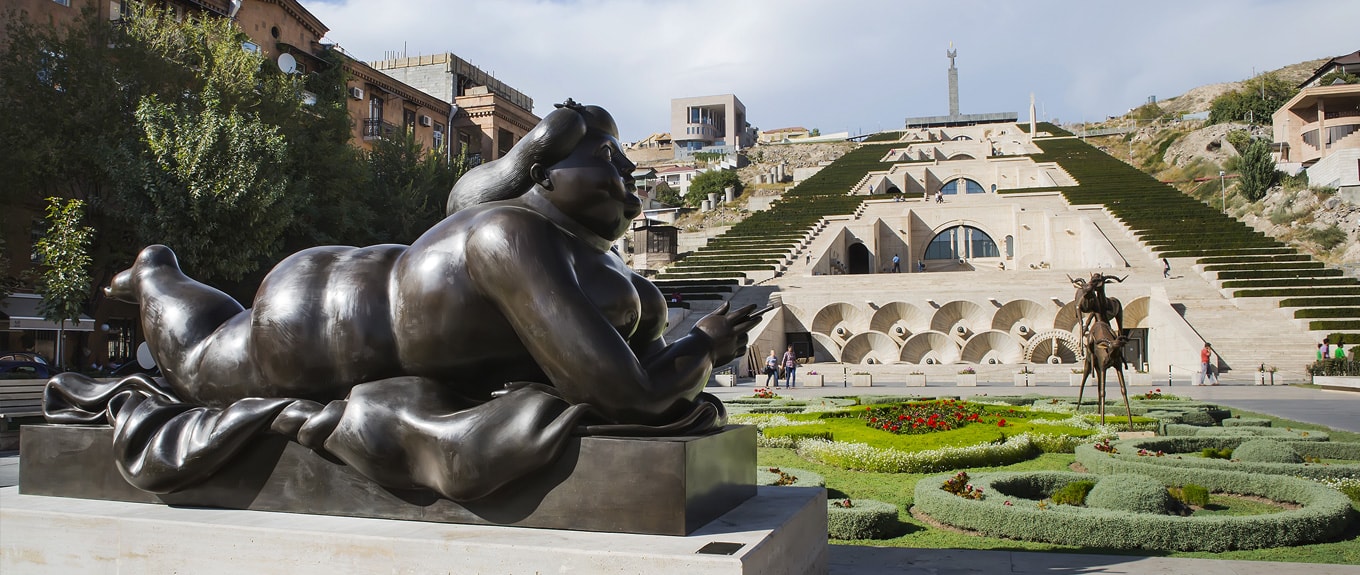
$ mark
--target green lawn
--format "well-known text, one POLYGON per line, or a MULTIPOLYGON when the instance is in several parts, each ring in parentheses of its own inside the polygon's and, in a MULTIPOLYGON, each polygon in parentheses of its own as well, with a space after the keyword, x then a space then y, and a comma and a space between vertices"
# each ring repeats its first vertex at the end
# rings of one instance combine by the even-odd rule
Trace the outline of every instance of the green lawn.
MULTIPOLYGON (((825 476, 829 498, 872 499, 892 503, 899 507, 899 534, 891 539, 868 541, 831 541, 836 544, 913 548, 1010 549, 1040 551, 1096 553, 1315 563, 1360 564, 1360 521, 1353 522, 1341 541, 1303 546, 1226 552, 1221 553, 1099 549, 1020 541, 963 534, 931 527, 911 517, 907 510, 912 506, 915 483, 927 474, 897 474, 850 471, 805 460, 789 449, 759 448, 758 461, 761 466, 804 469, 825 476)), ((1074 459, 1073 454, 1042 454, 1036 458, 1012 465, 990 468, 969 468, 968 472, 1068 470, 1074 459)), ((1360 434, 1331 430, 1318 426, 1233 409, 1235 415, 1272 419, 1273 425, 1283 428, 1327 430, 1336 441, 1360 441, 1360 434)), ((1269 505, 1249 509, 1254 502, 1237 499, 1228 503, 1216 495, 1210 503, 1223 509, 1211 509, 1207 512, 1220 514, 1259 512, 1269 505)), ((969 429, 965 428, 952 432, 897 437, 907 442, 928 440, 932 437, 969 429)), ((876 431, 859 424, 867 432, 876 431)), ((1359 513, 1360 504, 1352 504, 1359 513)))

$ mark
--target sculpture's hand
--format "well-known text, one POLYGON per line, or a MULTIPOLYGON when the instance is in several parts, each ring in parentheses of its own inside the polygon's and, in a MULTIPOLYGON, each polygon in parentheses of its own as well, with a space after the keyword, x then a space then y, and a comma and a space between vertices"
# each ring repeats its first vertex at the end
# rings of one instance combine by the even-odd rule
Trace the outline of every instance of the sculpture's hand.
POLYGON ((713 366, 725 364, 745 354, 747 342, 747 332, 760 322, 760 317, 751 315, 755 305, 748 305, 729 313, 730 304, 725 302, 722 306, 697 322, 694 329, 708 336, 712 342, 713 366))

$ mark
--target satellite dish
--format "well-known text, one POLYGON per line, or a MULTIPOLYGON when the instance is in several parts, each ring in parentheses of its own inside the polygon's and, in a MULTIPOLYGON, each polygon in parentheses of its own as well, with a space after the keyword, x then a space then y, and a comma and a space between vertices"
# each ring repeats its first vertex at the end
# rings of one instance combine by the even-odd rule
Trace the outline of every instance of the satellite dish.
POLYGON ((136 359, 140 368, 149 370, 157 365, 146 342, 142 342, 138 347, 136 351, 136 359))
POLYGON ((296 59, 291 54, 285 53, 278 57, 278 65, 281 71, 288 74, 293 74, 296 70, 296 59))

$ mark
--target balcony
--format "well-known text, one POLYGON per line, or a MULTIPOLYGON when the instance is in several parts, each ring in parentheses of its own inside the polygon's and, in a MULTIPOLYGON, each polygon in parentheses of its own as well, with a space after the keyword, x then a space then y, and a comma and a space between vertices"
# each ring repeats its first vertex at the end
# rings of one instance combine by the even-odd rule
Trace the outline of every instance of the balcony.
POLYGON ((362 120, 362 137, 365 141, 391 137, 396 134, 398 129, 397 125, 374 118, 362 120))

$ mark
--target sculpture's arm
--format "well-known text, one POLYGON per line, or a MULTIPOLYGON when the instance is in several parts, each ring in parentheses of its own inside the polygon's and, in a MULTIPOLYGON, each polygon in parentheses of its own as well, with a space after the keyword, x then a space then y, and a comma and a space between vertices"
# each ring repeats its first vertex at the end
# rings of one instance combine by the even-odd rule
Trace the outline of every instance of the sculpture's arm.
POLYGON ((574 241, 542 218, 524 210, 498 210, 481 216, 466 246, 468 271, 479 291, 501 311, 553 385, 571 403, 589 403, 607 417, 621 423, 658 423, 689 409, 689 402, 703 389, 713 362, 733 353, 734 343, 744 344, 744 330, 733 336, 729 319, 711 320, 707 330, 697 328, 689 335, 641 360, 581 288, 566 244, 574 241))

